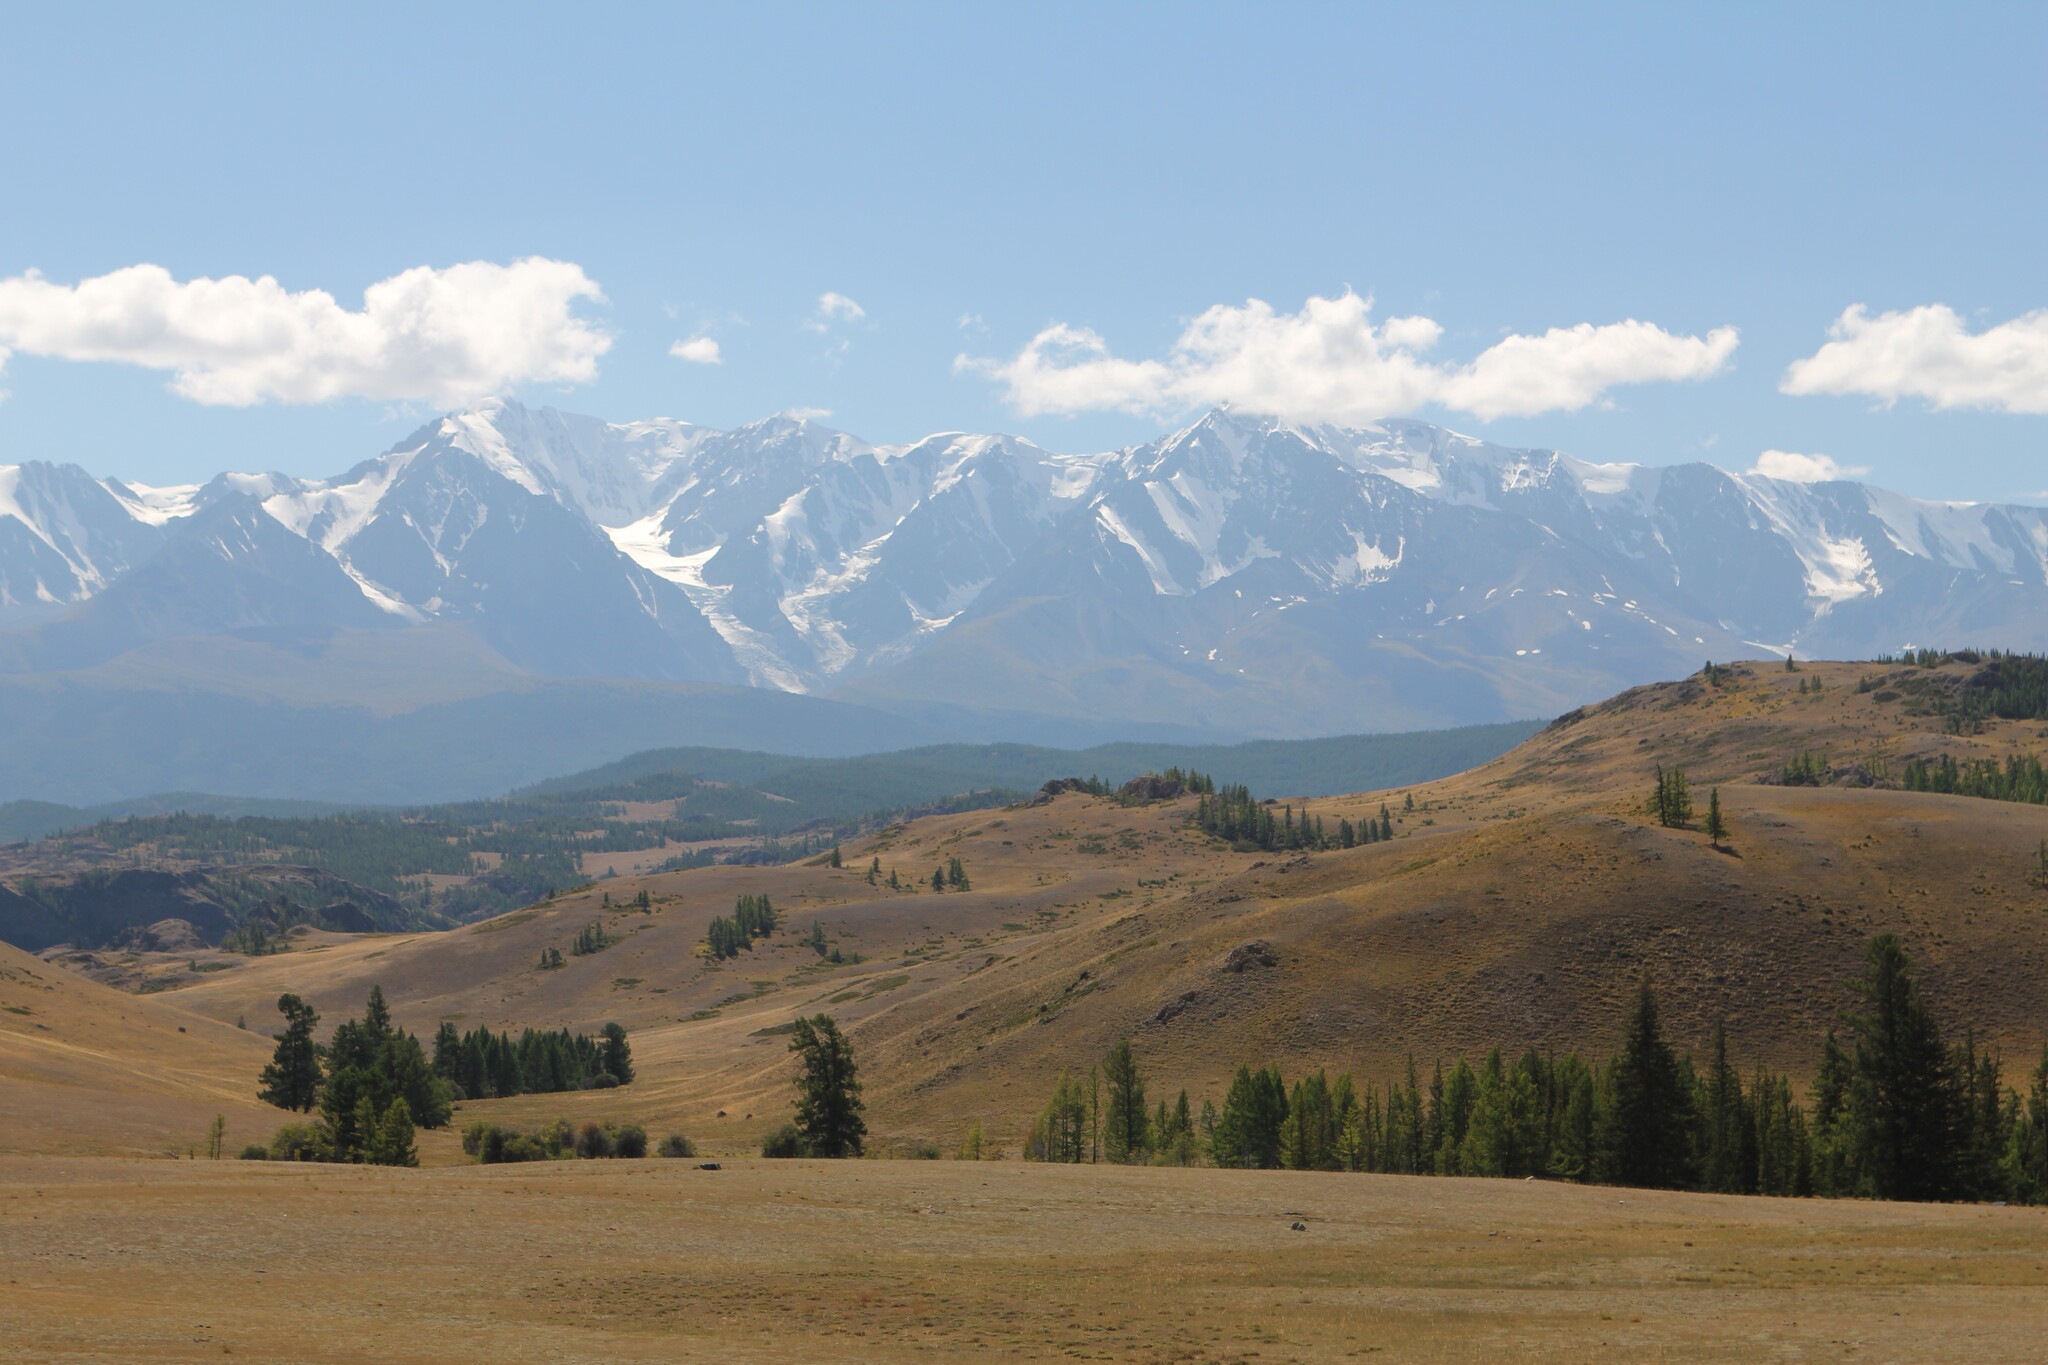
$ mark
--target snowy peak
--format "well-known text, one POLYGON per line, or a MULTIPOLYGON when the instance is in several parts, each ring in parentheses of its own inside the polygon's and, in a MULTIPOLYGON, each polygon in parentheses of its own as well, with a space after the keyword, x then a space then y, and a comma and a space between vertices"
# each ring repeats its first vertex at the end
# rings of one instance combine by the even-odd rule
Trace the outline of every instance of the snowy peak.
POLYGON ((1315 693, 1300 714, 1358 728, 1536 714, 1716 658, 1774 650, 1854 656, 1926 642, 2048 647, 2048 513, 2033 508, 1924 502, 1851 482, 1795 483, 1697 465, 1596 464, 1551 450, 1511 448, 1408 419, 1347 428, 1220 408, 1156 440, 1109 453, 1057 454, 1013 436, 947 432, 878 446, 793 412, 723 431, 665 418, 619 423, 496 399, 430 422, 389 450, 331 479, 228 472, 198 487, 145 488, 58 465, 0 466, 0 630, 81 620, 53 636, 112 650, 123 636, 279 622, 297 608, 307 629, 435 623, 473 633, 500 656, 536 674, 699 678, 1009 712, 1056 704, 1092 716, 1213 704, 1219 726, 1261 699, 1315 693))

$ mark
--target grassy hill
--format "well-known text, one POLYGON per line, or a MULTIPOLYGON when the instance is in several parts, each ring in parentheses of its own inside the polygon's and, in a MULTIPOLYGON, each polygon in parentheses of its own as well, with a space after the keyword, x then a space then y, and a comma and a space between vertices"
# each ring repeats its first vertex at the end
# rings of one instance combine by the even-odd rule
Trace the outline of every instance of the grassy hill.
POLYGON ((182 1155, 202 1141, 215 1114, 228 1117, 230 1138, 236 1145, 266 1138, 283 1116, 255 1101, 253 1079, 270 1054, 267 1035, 187 1011, 163 997, 135 996, 104 986, 0 943, 0 1153, 61 1152, 69 1154, 182 1155))
POLYGON ((1979 666, 1955 661, 1934 668, 1812 665, 1793 675, 1764 665, 1637 690, 1564 718, 1519 748, 1468 773, 1406 788, 1310 802, 1329 821, 1393 808, 1395 839, 1343 852, 1235 852, 1191 830, 1188 801, 1129 808, 1088 796, 918 820, 846 846, 846 866, 723 867, 616 880, 447 933, 370 937, 305 933, 287 953, 195 973, 183 957, 136 969, 178 989, 167 998, 220 1020, 264 1018, 281 989, 307 994, 332 1022, 381 982, 403 1024, 426 1034, 442 1021, 588 1029, 614 1018, 631 1027, 642 1079, 618 1092, 471 1103, 465 1110, 520 1121, 571 1111, 684 1130, 717 1151, 749 1148, 787 1107, 783 1025, 796 1014, 828 1010, 851 1028, 865 1071, 872 1122, 883 1138, 951 1143, 975 1120, 1011 1147, 1062 1067, 1087 1068, 1119 1037, 1133 1038, 1154 1089, 1217 1098, 1238 1061, 1351 1070, 1374 1081, 1489 1045, 1611 1051, 1625 1001, 1645 972, 1656 981, 1675 1040, 1700 1049, 1725 1019, 1737 1061, 1807 1074, 1873 933, 1903 933, 1946 1025, 2029 1063, 2041 1045, 2048 985, 2048 899, 2037 860, 2048 807, 1846 784, 1893 779, 1914 760, 1998 758, 2044 748, 2040 719, 1955 718, 1979 666), (1685 767, 1701 803, 1717 785, 1734 832, 1724 852, 1697 831, 1659 828, 1646 809, 1657 765, 1685 767), (696 955, 709 921, 742 894, 768 894, 786 916, 784 932, 726 964, 696 955), (1787 761, 1822 752, 1841 779, 1821 787, 1764 784, 1787 761), (536 961, 596 921, 614 945, 546 971, 536 961), (934 895, 930 870, 959 856, 973 890, 934 895), (816 921, 849 961, 834 966, 796 941, 816 921), (868 859, 901 872, 906 890, 867 885, 868 859), (623 904, 644 888, 652 900, 646 914, 623 904))
POLYGON ((1441 776, 1497 755, 1536 727, 1522 723, 1437 732, 1192 748, 1130 743, 1078 751, 1010 745, 954 745, 838 759, 801 759, 749 750, 659 749, 489 800, 395 810, 336 811, 214 797, 159 797, 96 812, 25 803, 0 808, 0 844, 12 828, 40 841, 0 850, 0 939, 35 951, 62 942, 99 949, 133 926, 181 915, 215 943, 264 903, 295 896, 290 880, 255 875, 261 865, 316 869, 343 884, 293 902, 309 912, 339 899, 369 908, 381 928, 433 927, 494 914, 607 875, 728 861, 783 862, 907 814, 979 809, 1008 803, 1052 778, 1098 772, 1115 780, 1170 766, 1203 768, 1266 790, 1314 795, 1441 776), (107 880, 139 869, 184 881, 175 891, 194 911, 107 880))

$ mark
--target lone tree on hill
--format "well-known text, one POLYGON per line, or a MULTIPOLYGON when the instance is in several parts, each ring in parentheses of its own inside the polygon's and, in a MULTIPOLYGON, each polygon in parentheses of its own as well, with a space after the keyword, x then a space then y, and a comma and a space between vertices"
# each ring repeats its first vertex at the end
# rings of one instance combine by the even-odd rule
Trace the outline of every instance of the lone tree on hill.
POLYGON ((1690 825, 1693 815, 1693 807, 1686 775, 1682 769, 1665 770, 1660 764, 1657 769, 1656 788, 1653 803, 1653 809, 1661 825, 1668 828, 1685 828, 1690 825))
POLYGON ((278 1036, 272 1062, 265 1067, 260 1077, 259 1098, 280 1108, 304 1112, 312 1110, 317 1100, 321 1081, 320 1061, 313 1036, 318 1014, 293 993, 280 996, 277 1004, 286 1021, 285 1031, 278 1036))
POLYGON ((1718 788, 1710 789, 1710 799, 1705 827, 1711 846, 1718 850, 1727 838, 1728 830, 1722 812, 1718 788))
POLYGON ((801 1070, 796 1082, 798 1094, 795 1123, 805 1154, 816 1157, 837 1158, 861 1155, 866 1134, 860 1085, 850 1043, 831 1017, 821 1014, 797 1020, 788 1050, 800 1056, 801 1070))

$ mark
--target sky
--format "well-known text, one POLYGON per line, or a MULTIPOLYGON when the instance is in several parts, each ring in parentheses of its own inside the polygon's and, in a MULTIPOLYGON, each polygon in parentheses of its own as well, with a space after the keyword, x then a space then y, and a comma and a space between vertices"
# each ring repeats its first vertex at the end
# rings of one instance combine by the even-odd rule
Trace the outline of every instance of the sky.
POLYGON ((1659 465, 1699 459, 1805 479, 1846 472, 1922 496, 2048 502, 2048 6, 998 5, 529 7, 505 5, 184 7, 5 5, 0 61, 0 463, 46 458, 155 485, 200 480, 225 467, 329 475, 387 448, 440 411, 492 393, 619 420, 665 415, 723 427, 794 409, 879 443, 953 429, 1013 431, 1059 451, 1098 450, 1149 439, 1216 403, 1346 424, 1411 415, 1500 442, 1659 465))

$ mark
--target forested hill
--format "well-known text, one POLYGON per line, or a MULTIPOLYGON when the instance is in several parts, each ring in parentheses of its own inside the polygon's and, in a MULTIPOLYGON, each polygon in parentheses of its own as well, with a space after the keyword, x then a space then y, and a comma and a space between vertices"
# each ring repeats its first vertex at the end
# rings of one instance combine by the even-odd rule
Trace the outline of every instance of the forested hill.
POLYGON ((1269 740, 1226 745, 1116 743, 1075 750, 1013 744, 936 746, 846 758, 800 759, 752 751, 687 748, 648 750, 605 765, 537 784, 513 795, 580 793, 627 799, 650 780, 683 772, 710 781, 741 784, 807 802, 843 798, 856 812, 929 800, 932 793, 991 788, 1030 790, 1055 777, 1098 774, 1107 778, 1176 767, 1212 773, 1249 786, 1264 795, 1317 796, 1387 788, 1439 778, 1489 761, 1541 730, 1542 721, 1521 721, 1406 733, 1334 736, 1309 740, 1269 740))

